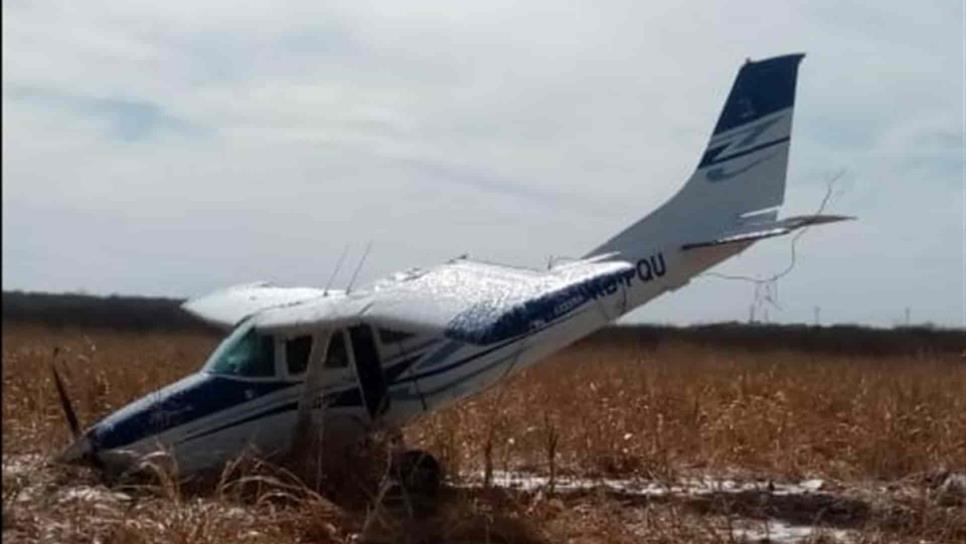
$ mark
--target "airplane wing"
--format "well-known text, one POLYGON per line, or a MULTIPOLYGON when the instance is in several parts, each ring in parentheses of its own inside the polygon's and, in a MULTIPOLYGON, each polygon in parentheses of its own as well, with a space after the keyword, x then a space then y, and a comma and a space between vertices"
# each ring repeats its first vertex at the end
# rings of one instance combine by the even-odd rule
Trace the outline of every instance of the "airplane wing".
POLYGON ((500 266, 470 261, 456 261, 429 270, 404 273, 382 281, 339 299, 322 299, 292 307, 267 312, 256 319, 256 328, 273 330, 288 330, 347 326, 360 322, 417 333, 440 333, 459 340, 484 345, 525 333, 535 327, 560 318, 581 306, 636 271, 630 263, 619 261, 596 262, 585 261, 546 271, 500 266))
MULTIPOLYGON (((265 282, 259 282, 232 286, 200 297, 193 298, 182 304, 182 308, 193 315, 213 325, 224 328, 232 328, 243 319, 253 314, 269 308, 282 307, 300 303, 322 296, 326 293, 322 289, 303 287, 294 287, 288 288, 275 286, 265 282)), ((330 296, 342 294, 330 292, 330 296)))

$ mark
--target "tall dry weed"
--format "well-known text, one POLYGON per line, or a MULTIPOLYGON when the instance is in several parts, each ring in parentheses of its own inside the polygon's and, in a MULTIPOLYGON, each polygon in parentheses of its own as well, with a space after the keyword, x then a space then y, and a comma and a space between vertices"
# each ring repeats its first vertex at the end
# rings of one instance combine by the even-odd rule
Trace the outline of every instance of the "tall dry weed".
MULTIPOLYGON (((858 531, 857 542, 953 540, 966 536, 963 505, 941 506, 928 479, 949 470, 966 471, 966 361, 936 353, 869 357, 774 349, 723 348, 686 342, 662 342, 650 348, 628 342, 578 344, 497 388, 422 419, 406 431, 409 444, 429 450, 457 477, 479 471, 526 471, 552 475, 644 477, 672 484, 683 474, 749 472, 782 480, 816 476, 848 482, 883 480, 903 498, 877 507, 875 496, 840 513, 839 525, 858 531)), ((230 465, 207 494, 193 494, 160 463, 154 483, 121 499, 95 481, 42 463, 70 440, 48 370, 54 346, 61 348, 61 363, 81 421, 86 425, 140 396, 195 370, 219 339, 204 333, 157 333, 5 326, 3 332, 4 541, 200 542, 346 542, 365 525, 365 515, 347 513, 282 470, 248 459, 230 465), (7 459, 29 460, 29 469, 7 472, 7 459)), ((558 496, 548 489, 514 493, 496 487, 488 490, 450 490, 438 515, 419 524, 397 520, 381 525, 385 541, 598 542, 730 542, 742 539, 738 521, 775 515, 776 504, 753 494, 744 502, 731 496, 706 501, 634 499, 601 494, 558 496)), ((843 505, 816 502, 784 508, 814 508, 815 517, 843 505)))
POLYGON ((627 475, 666 478, 683 469, 746 470, 794 478, 816 475, 838 478, 898 478, 939 468, 966 468, 966 362, 952 357, 864 358, 807 354, 777 350, 754 352, 681 344, 664 344, 652 351, 642 351, 631 345, 574 347, 516 377, 511 383, 426 418, 409 430, 409 439, 429 447, 447 443, 447 457, 465 468, 483 469, 490 459, 508 459, 515 470, 547 467, 547 437, 552 435, 557 470, 580 474, 627 475))

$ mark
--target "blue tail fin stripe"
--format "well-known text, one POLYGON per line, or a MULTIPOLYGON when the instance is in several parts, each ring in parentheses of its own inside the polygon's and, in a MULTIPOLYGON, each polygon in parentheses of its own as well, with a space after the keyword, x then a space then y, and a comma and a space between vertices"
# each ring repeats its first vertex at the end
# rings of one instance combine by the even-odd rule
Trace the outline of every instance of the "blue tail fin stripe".
POLYGON ((784 137, 755 146, 746 150, 722 157, 717 156, 727 147, 727 145, 710 149, 705 154, 698 168, 702 168, 722 163, 783 143, 790 141, 790 137, 784 137))
POLYGON ((764 60, 757 62, 748 62, 742 67, 730 93, 714 130, 715 135, 745 124, 752 122, 772 113, 793 106, 794 100, 798 65, 804 55, 794 54, 764 60))

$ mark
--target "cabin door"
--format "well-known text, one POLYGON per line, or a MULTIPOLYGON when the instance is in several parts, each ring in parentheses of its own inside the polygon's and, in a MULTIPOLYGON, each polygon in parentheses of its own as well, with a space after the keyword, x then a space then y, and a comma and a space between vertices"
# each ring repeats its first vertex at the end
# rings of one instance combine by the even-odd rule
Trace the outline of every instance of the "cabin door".
POLYGON ((386 378, 384 374, 372 328, 367 325, 358 325, 348 329, 354 357, 356 371, 364 404, 371 418, 375 419, 388 409, 389 402, 386 378))

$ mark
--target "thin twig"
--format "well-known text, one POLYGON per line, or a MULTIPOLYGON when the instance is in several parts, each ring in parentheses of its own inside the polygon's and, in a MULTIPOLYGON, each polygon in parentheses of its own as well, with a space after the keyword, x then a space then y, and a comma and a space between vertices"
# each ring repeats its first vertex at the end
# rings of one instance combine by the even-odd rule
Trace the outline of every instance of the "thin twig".
MULTIPOLYGON (((794 269, 797 262, 797 256, 796 247, 799 240, 809 229, 812 225, 806 225, 793 235, 790 242, 790 258, 786 267, 782 270, 767 277, 761 278, 738 274, 727 274, 715 272, 705 272, 697 277, 711 277, 721 279, 750 282, 755 285, 753 307, 758 308, 767 303, 779 310, 782 309, 778 301, 777 284, 778 280, 788 275, 794 269)), ((825 195, 813 215, 820 215, 828 205, 832 198, 835 185, 845 174, 845 170, 840 170, 829 178, 825 195)))

